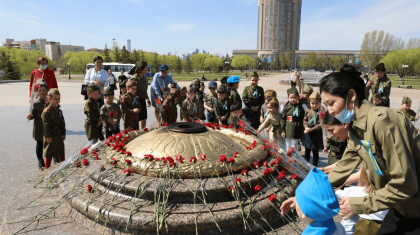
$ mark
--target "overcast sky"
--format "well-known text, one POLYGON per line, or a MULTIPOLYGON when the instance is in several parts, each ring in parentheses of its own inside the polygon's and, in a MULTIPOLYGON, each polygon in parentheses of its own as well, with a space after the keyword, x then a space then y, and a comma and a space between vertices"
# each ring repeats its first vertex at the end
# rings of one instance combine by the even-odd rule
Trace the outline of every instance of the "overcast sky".
MULTIPOLYGON (((184 54, 194 51, 197 47, 201 53, 203 49, 213 54, 231 54, 233 49, 257 49, 257 22, 258 0, 116 0, 112 1, 102 0, 66 0, 42 1, 0 0, 0 42, 8 37, 17 40, 28 40, 36 38, 45 38, 50 41, 56 41, 67 44, 83 46, 87 49, 94 47, 102 49, 106 43, 111 46, 114 37, 120 46, 126 45, 127 39, 131 39, 132 48, 161 53, 184 54)), ((336 50, 340 49, 359 50, 365 32, 382 29, 406 40, 412 37, 420 37, 420 0, 303 0, 300 49, 305 50, 336 50)))

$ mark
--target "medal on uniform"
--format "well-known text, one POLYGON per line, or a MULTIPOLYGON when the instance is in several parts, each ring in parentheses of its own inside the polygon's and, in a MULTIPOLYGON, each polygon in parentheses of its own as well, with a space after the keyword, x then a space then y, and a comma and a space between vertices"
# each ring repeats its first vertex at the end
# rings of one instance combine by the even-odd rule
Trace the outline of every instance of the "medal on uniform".
POLYGON ((309 124, 313 123, 315 126, 317 124, 316 121, 318 117, 319 113, 318 115, 318 112, 315 112, 314 116, 310 119, 309 124))
POLYGON ((193 111, 196 112, 197 112, 197 106, 195 102, 193 104, 193 111))
POLYGON ((296 106, 294 112, 293 111, 293 116, 299 117, 298 110, 299 112, 298 107, 299 106, 296 106))
POLYGON ((367 152, 370 160, 374 168, 374 170, 378 175, 383 176, 383 174, 376 160, 376 159, 373 154, 371 146, 369 142, 370 141, 364 140, 360 140, 360 142, 367 152))

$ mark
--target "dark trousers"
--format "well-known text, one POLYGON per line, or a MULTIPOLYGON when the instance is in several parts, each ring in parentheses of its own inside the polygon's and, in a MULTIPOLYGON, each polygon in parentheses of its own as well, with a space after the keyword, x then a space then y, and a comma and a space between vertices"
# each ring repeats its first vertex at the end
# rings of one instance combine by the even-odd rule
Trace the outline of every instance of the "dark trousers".
POLYGON ((36 147, 36 153, 39 164, 39 166, 44 167, 45 167, 45 165, 43 157, 43 141, 35 141, 37 142, 36 147))
POLYGON ((391 208, 385 217, 380 228, 377 235, 419 235, 420 233, 420 219, 409 219, 404 217, 403 215, 393 208, 391 208))
POLYGON ((314 150, 305 147, 305 156, 304 156, 307 161, 309 162, 310 158, 311 150, 313 154, 313 165, 316 166, 317 166, 319 159, 319 150, 317 149, 312 149, 314 150))
POLYGON ((383 99, 381 103, 381 106, 388 107, 389 109, 390 105, 390 100, 389 99, 385 100, 383 99))
POLYGON ((105 131, 106 133, 106 138, 108 138, 108 137, 118 133, 120 133, 120 128, 117 128, 112 131, 105 131))
POLYGON ((253 112, 251 109, 253 116, 253 120, 252 127, 257 130, 258 130, 259 126, 261 125, 260 120, 261 114, 261 110, 260 108, 257 112, 253 112))
POLYGON ((214 112, 211 112, 207 111, 207 121, 210 122, 218 123, 218 122, 217 120, 214 112))
POLYGON ((298 84, 292 81, 291 82, 291 87, 292 87, 296 88, 296 84, 298 84))

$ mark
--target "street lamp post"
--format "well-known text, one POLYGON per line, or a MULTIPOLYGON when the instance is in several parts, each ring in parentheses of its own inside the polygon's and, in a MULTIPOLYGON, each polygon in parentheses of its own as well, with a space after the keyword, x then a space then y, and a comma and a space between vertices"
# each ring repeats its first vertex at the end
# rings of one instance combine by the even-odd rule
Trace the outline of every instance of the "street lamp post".
POLYGON ((408 67, 408 65, 402 65, 403 70, 402 81, 402 85, 404 85, 404 81, 405 71, 408 67))
POLYGON ((226 76, 228 76, 228 71, 229 61, 227 60, 225 61, 226 69, 226 76))
POLYGON ((70 63, 68 63, 69 71, 69 81, 71 78, 71 74, 70 76, 71 72, 70 67, 70 63))

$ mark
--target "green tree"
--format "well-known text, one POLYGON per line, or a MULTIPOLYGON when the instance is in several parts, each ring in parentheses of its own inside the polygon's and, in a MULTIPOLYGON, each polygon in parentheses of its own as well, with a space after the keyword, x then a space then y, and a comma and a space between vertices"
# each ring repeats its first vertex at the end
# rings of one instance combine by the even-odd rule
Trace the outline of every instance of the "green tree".
POLYGON ((128 63, 129 63, 130 59, 130 52, 128 52, 125 45, 124 45, 122 49, 121 50, 121 62, 125 64, 128 63))
POLYGON ((130 63, 134 64, 138 62, 139 60, 140 62, 140 54, 138 50, 134 49, 131 57, 129 58, 131 58, 130 63))
POLYGON ((420 70, 420 48, 414 48, 416 49, 402 50, 394 51, 389 53, 383 58, 379 62, 386 64, 387 71, 395 72, 401 77, 405 75, 409 75, 407 76, 419 74, 420 70), (408 67, 405 71, 405 74, 403 69, 401 65, 408 65, 408 67))
POLYGON ((205 60, 208 55, 207 54, 197 53, 191 56, 192 69, 196 70, 196 72, 203 71, 205 70, 205 63, 204 65, 205 60))
POLYGON ((105 49, 103 51, 103 56, 104 62, 111 62, 112 58, 111 60, 110 54, 110 50, 107 48, 107 44, 105 44, 105 49))
POLYGON ((219 58, 216 56, 208 55, 206 58, 204 63, 206 67, 208 67, 211 72, 213 72, 213 74, 214 76, 217 71, 218 73, 219 67, 223 65, 223 63, 220 58, 219 58))
POLYGON ((185 70, 188 75, 192 72, 192 65, 191 56, 189 55, 187 55, 185 62, 184 70, 185 70))
POLYGON ((114 59, 113 57, 113 62, 120 62, 121 58, 121 54, 120 50, 118 46, 115 46, 113 51, 114 59))
POLYGON ((84 74, 86 71, 86 65, 89 63, 93 63, 93 61, 95 57, 100 55, 99 53, 95 52, 90 52, 86 51, 76 52, 67 51, 65 55, 64 56, 65 59, 68 59, 68 63, 70 63, 70 68, 71 66, 72 73, 78 72, 84 74))
POLYGON ((231 66, 238 69, 242 72, 242 76, 244 71, 246 69, 247 69, 250 64, 252 64, 253 59, 249 56, 244 54, 243 55, 235 56, 232 59, 231 66))
POLYGON ((1 56, 2 58, 1 59, 0 68, 2 68, 5 72, 4 76, 3 74, 3 79, 6 80, 20 80, 21 78, 21 74, 18 66, 16 66, 16 64, 10 60, 10 55, 6 55, 6 53, 2 52, 1 56))
POLYGON ((154 68, 154 72, 157 73, 159 72, 159 68, 161 64, 159 60, 158 54, 157 53, 153 55, 153 61, 152 63, 154 68))
POLYGON ((182 69, 183 67, 181 58, 177 56, 175 63, 175 70, 178 75, 181 73, 182 73, 182 69))
POLYGON ((281 57, 282 69, 284 70, 288 70, 291 66, 291 56, 289 52, 287 52, 282 54, 281 53, 281 57))

